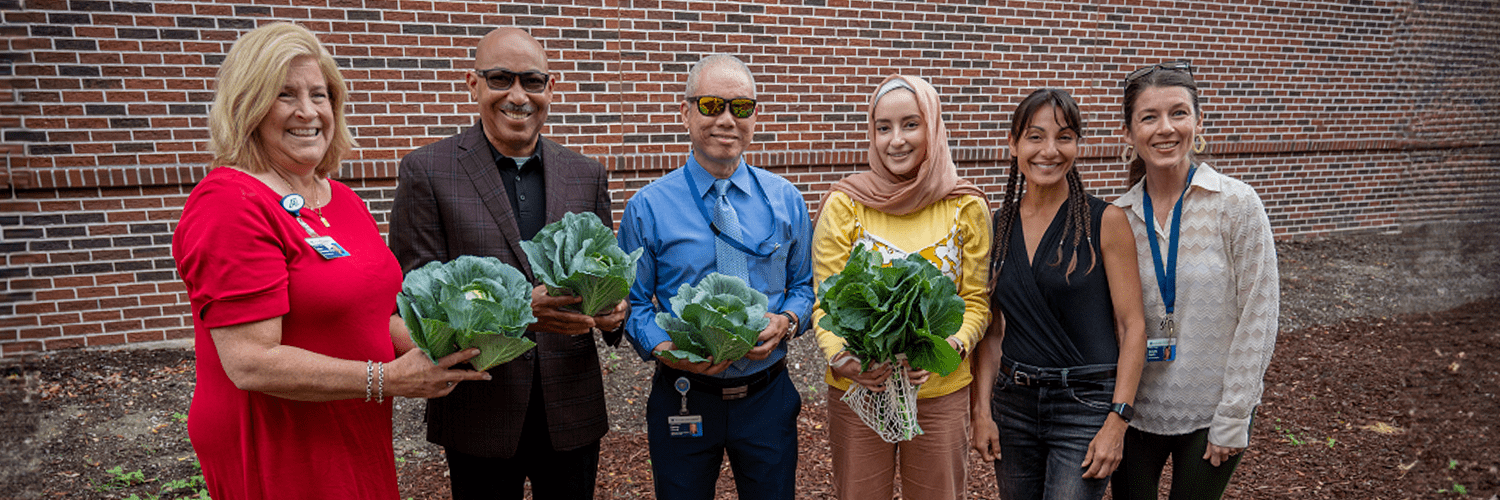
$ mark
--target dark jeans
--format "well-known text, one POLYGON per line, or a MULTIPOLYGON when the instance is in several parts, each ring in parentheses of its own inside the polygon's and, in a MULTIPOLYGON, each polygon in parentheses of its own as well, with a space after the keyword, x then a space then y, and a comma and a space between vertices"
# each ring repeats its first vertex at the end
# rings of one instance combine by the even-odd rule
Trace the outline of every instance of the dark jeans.
POLYGON ((992 400, 992 414, 1000 433, 1001 458, 994 463, 1000 497, 1008 500, 1057 499, 1100 499, 1109 484, 1107 479, 1084 479, 1082 466, 1090 443, 1104 424, 1109 414, 1114 387, 1114 379, 1023 386, 1002 375, 996 382, 992 400))
POLYGON ((679 415, 682 399, 660 365, 654 378, 647 409, 648 435, 656 498, 664 500, 708 500, 713 499, 723 457, 728 454, 739 499, 793 500, 795 494, 797 447, 796 419, 801 410, 801 398, 784 369, 776 374, 767 385, 749 393, 742 399, 730 400, 697 390, 689 390, 689 414, 702 416, 702 437, 670 437, 667 417, 679 415))
POLYGON ((1243 454, 1235 455, 1216 467, 1203 458, 1207 448, 1209 429, 1205 428, 1188 434, 1171 436, 1148 433, 1132 428, 1126 431, 1123 461, 1112 477, 1112 497, 1117 500, 1157 500, 1160 479, 1166 460, 1170 455, 1173 465, 1172 482, 1169 498, 1173 500, 1215 500, 1221 498, 1243 454))

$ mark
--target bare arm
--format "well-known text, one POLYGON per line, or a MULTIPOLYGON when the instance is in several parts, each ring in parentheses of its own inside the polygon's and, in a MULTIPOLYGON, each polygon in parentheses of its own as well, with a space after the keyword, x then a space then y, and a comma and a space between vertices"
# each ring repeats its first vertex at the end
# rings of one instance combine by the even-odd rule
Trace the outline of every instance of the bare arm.
MULTIPOLYGON (((270 319, 211 329, 211 335, 226 373, 238 388, 298 401, 328 401, 366 397, 367 362, 363 360, 348 360, 331 357, 296 347, 281 344, 281 316, 270 319)), ((456 383, 465 380, 490 379, 487 373, 448 368, 478 354, 478 349, 470 349, 444 357, 434 366, 420 350, 409 348, 402 356, 385 365, 384 395, 426 398, 445 396, 456 383)), ((398 320, 393 317, 392 330, 398 320)))
MULTIPOLYGON (((1104 211, 1101 232, 1101 248, 1103 253, 1104 269, 1107 274, 1113 308, 1119 354, 1117 360, 1117 375, 1112 402, 1133 404, 1145 359, 1144 313, 1135 241, 1123 209, 1111 205, 1104 211)), ((1084 478, 1107 478, 1118 467, 1123 455, 1123 441, 1128 425, 1120 415, 1111 412, 1091 443, 1082 466, 1086 468, 1084 478)))
POLYGON ((997 460, 1000 456, 999 433, 991 411, 992 393, 1003 355, 1002 346, 1005 324, 1004 315, 997 313, 992 315, 992 320, 985 334, 977 344, 971 358, 971 371, 973 379, 970 385, 971 407, 971 416, 973 432, 971 445, 987 461, 997 460))

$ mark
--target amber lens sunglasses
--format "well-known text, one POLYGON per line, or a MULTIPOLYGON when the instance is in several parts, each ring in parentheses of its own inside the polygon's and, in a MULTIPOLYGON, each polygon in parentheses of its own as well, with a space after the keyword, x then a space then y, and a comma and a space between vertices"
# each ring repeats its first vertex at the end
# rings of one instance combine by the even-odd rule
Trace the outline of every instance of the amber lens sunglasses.
POLYGON ((748 118, 756 112, 757 100, 746 98, 725 99, 719 96, 705 95, 700 96, 689 97, 686 101, 695 103, 700 114, 709 117, 714 117, 720 114, 727 108, 735 118, 748 118))
POLYGON ((1138 79, 1151 74, 1159 70, 1163 70, 1182 71, 1188 73, 1190 77, 1193 73, 1193 69, 1189 60, 1175 60, 1152 65, 1140 68, 1128 74, 1123 83, 1128 84, 1138 79))
POLYGON ((500 91, 509 90, 518 79, 523 90, 529 93, 543 93, 546 89, 550 75, 536 71, 516 72, 496 68, 498 69, 475 70, 475 73, 485 80, 488 87, 493 90, 500 91))

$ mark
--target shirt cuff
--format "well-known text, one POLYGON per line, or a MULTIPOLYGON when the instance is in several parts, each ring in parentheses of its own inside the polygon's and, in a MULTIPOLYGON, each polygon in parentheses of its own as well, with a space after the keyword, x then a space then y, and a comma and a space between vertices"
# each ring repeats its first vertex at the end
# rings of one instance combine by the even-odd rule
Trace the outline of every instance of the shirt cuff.
POLYGON ((1235 419, 1216 414, 1210 426, 1209 442, 1222 447, 1233 448, 1247 448, 1250 429, 1251 418, 1241 419, 1235 419))

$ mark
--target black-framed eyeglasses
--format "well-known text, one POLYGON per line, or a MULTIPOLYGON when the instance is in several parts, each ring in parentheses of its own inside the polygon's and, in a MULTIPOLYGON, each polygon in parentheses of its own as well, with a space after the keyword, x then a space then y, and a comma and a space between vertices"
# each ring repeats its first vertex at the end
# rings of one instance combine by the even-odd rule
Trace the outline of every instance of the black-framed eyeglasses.
POLYGON ((719 115, 727 108, 732 115, 737 118, 748 118, 756 112, 757 103, 756 99, 742 98, 726 99, 722 97, 710 95, 687 97, 688 102, 695 103, 700 114, 709 117, 714 117, 719 115))
POLYGON ((1132 82, 1160 70, 1182 71, 1188 73, 1189 77, 1193 75, 1193 68, 1189 60, 1174 60, 1143 67, 1129 73, 1122 82, 1127 85, 1132 82))
POLYGON ((498 91, 509 90, 514 83, 519 79, 522 90, 529 93, 541 93, 545 91, 550 78, 549 74, 536 71, 515 72, 504 69, 494 68, 495 69, 477 70, 473 71, 484 80, 490 89, 498 91))

